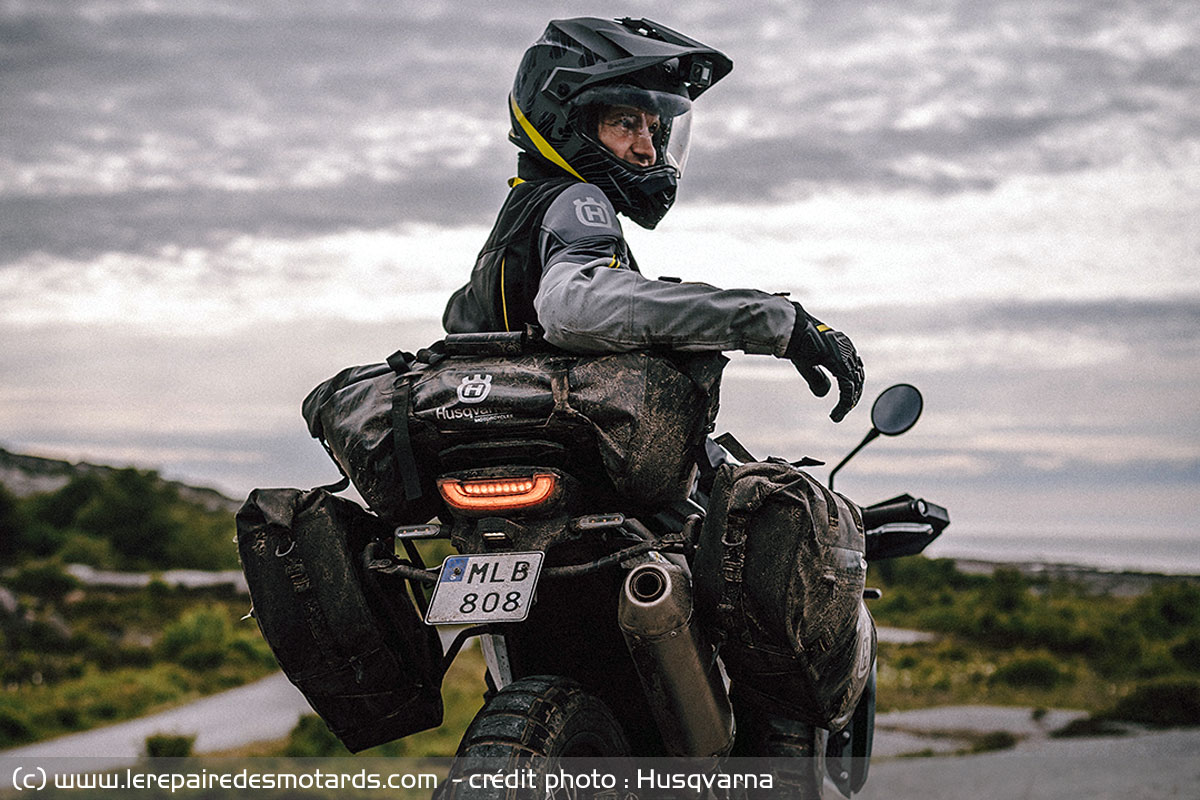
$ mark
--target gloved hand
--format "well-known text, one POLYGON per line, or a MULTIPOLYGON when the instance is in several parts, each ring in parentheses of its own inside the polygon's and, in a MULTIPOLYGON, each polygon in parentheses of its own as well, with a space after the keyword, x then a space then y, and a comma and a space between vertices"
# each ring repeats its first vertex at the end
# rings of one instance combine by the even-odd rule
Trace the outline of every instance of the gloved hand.
POLYGON ((815 395, 821 398, 827 394, 831 386, 830 380, 820 368, 828 370, 838 382, 839 400, 829 416, 835 422, 840 422, 860 399, 864 380, 863 366, 854 346, 846 335, 831 328, 810 315, 798 303, 793 303, 796 309, 796 322, 784 357, 792 361, 815 395))

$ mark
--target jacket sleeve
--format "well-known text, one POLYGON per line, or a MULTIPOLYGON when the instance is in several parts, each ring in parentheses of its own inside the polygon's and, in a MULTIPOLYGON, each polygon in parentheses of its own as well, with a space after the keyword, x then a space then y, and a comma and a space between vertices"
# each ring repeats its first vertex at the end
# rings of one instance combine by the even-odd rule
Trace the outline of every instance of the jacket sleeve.
POLYGON ((574 352, 601 353, 665 347, 682 351, 741 351, 783 357, 794 326, 796 309, 786 298, 750 289, 722 289, 703 283, 682 283, 650 279, 634 269, 618 222, 609 200, 593 186, 581 183, 568 189, 553 202, 545 215, 540 238, 543 273, 534 306, 548 342, 574 352))

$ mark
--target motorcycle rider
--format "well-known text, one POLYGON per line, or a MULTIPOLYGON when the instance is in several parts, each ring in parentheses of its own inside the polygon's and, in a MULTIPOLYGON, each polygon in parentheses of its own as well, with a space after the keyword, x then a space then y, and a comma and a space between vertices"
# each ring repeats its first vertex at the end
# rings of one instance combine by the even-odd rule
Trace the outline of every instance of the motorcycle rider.
MULTIPOLYGON (((692 101, 732 70, 732 61, 718 51, 649 20, 580 18, 552 21, 540 39, 525 52, 509 98, 510 140, 522 150, 511 189, 467 283, 451 296, 442 319, 448 333, 512 331, 539 324, 547 342, 572 352, 599 353, 652 349, 696 352, 738 350, 791 360, 816 396, 824 396, 832 386, 825 370, 838 382, 839 399, 829 416, 837 423, 858 403, 863 383, 863 366, 850 340, 784 297, 752 289, 724 289, 699 283, 647 278, 640 272, 623 236, 617 212, 652 230, 673 204, 686 161, 692 101)), ((820 754, 813 728, 754 709, 739 709, 738 755, 764 755, 771 736, 811 745, 810 755, 820 754)))
POLYGON ((733 63, 720 52, 649 20, 580 18, 552 21, 541 38, 525 52, 509 98, 510 140, 521 149, 516 178, 467 284, 450 297, 442 321, 448 333, 521 330, 528 322, 542 326, 547 342, 572 352, 601 353, 655 348, 697 352, 738 350, 790 359, 818 397, 831 388, 826 369, 838 382, 839 400, 829 416, 838 423, 859 401, 863 383, 863 367, 851 341, 785 297, 750 289, 722 289, 705 284, 648 278, 641 273, 625 241, 617 212, 652 230, 672 206, 686 161, 692 101, 730 71, 733 63))

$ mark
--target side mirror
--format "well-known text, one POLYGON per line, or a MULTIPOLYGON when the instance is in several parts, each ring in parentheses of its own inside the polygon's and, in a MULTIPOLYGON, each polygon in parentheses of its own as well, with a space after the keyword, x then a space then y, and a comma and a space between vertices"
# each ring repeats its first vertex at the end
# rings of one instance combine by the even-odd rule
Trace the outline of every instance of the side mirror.
POLYGON ((911 384, 897 384, 890 387, 880 394, 872 407, 871 418, 874 428, 883 435, 892 436, 900 435, 910 429, 918 420, 923 409, 923 399, 921 393, 911 384))
POLYGON ((923 409, 923 399, 921 393, 911 384, 896 384, 886 389, 877 398, 871 410, 872 427, 861 442, 831 470, 828 481, 829 489, 833 488, 835 475, 846 463, 864 447, 880 435, 895 436, 906 432, 917 422, 923 409))

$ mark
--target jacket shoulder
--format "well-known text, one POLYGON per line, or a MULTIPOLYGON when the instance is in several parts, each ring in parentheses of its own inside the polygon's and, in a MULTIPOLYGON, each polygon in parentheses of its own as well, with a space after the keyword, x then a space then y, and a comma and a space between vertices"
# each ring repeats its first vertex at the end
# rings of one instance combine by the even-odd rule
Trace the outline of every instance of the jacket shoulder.
POLYGON ((543 229, 563 242, 567 243, 581 239, 602 236, 623 238, 622 230, 613 205, 606 194, 592 184, 576 182, 563 189, 546 210, 542 225, 543 229))

